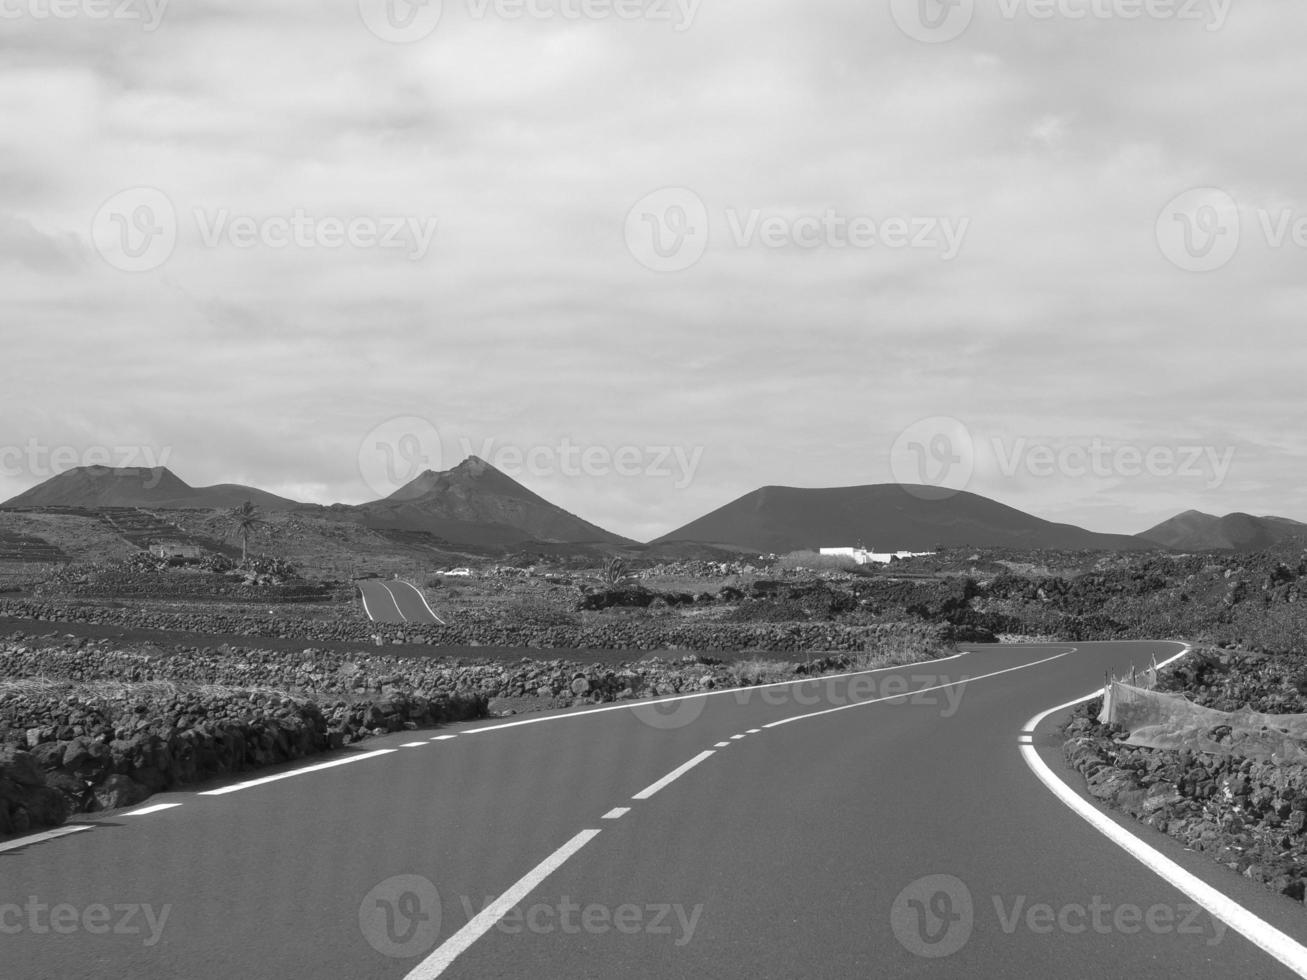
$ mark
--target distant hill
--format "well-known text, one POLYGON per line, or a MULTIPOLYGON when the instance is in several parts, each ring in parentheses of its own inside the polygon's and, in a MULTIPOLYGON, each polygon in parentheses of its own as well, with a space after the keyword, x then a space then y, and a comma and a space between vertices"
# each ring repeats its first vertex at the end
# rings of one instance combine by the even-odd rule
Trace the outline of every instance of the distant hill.
POLYGON ((1287 540, 1301 539, 1307 545, 1307 524, 1284 518, 1270 516, 1258 517, 1243 513, 1235 513, 1220 517, 1192 510, 1181 514, 1137 535, 1140 539, 1169 548, 1185 551, 1218 550, 1253 551, 1266 549, 1287 540))
POLYGON ((863 544, 876 551, 931 550, 937 545, 1007 547, 1025 549, 1098 550, 1146 550, 1155 545, 1133 536, 1096 533, 1073 525, 1053 523, 969 492, 942 491, 938 488, 883 484, 837 488, 809 489, 770 486, 754 491, 656 540, 654 544, 687 541, 781 553, 798 550, 863 544))
POLYGON ((629 540, 593 525, 540 497, 480 458, 473 455, 450 471, 426 471, 385 499, 346 508, 332 508, 371 528, 425 531, 454 544, 509 546, 533 541, 552 543, 632 544, 629 540))
POLYGON ((10 499, 0 506, 13 508, 62 507, 150 507, 162 509, 231 509, 248 500, 266 511, 288 510, 304 506, 298 502, 255 488, 232 484, 224 484, 199 488, 190 486, 166 468, 120 468, 96 466, 83 466, 65 471, 10 499))

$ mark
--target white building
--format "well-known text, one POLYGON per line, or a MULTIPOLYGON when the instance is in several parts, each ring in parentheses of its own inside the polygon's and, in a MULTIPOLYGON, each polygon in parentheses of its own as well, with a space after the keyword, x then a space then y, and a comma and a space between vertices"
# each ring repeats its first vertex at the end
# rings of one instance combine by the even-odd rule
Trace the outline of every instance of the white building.
POLYGON ((852 558, 857 564, 862 565, 869 563, 887 563, 895 558, 902 559, 933 554, 933 552, 919 552, 899 551, 892 553, 875 553, 864 548, 846 547, 836 547, 834 548, 820 548, 820 554, 824 556, 852 558))

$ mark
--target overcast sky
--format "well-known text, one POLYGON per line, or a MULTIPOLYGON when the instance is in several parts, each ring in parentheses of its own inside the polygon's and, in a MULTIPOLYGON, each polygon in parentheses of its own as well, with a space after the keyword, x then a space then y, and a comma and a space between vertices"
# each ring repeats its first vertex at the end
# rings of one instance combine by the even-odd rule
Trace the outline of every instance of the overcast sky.
POLYGON ((984 0, 952 6, 860 0, 621 0, 453 0, 411 8, 405 0, 112 1, 108 20, 97 0, 68 0, 67 18, 50 17, 50 0, 2 0, 0 15, 0 313, 4 366, 0 499, 76 462, 164 462, 188 483, 247 482, 304 500, 362 502, 423 467, 448 468, 473 451, 581 517, 640 540, 660 534, 761 485, 836 486, 901 480, 961 486, 1044 517, 1133 533, 1187 508, 1307 517, 1307 200, 1302 152, 1307 123, 1307 14, 1300 0, 1153 0, 1154 16, 1137 0, 984 0))

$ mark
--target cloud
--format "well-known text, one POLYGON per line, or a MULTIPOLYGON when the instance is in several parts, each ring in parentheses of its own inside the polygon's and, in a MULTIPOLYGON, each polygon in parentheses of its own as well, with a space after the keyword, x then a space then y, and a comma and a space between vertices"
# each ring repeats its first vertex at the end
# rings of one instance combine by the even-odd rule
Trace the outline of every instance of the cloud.
POLYGON ((687 31, 656 22, 508 19, 453 2, 429 39, 390 45, 369 33, 353 4, 171 4, 156 32, 129 23, 7 22, 6 68, 0 71, 0 301, 12 401, 31 410, 0 419, 0 445, 92 439, 77 419, 96 419, 96 438, 173 446, 175 469, 192 484, 240 479, 346 501, 367 495, 355 463, 359 440, 388 417, 430 417, 447 439, 549 447, 566 438, 600 446, 701 446, 703 460, 686 488, 647 478, 523 476, 523 482, 581 516, 640 538, 665 531, 762 484, 837 485, 892 480, 889 452, 902 429, 928 416, 954 416, 981 437, 1069 446, 1092 438, 1145 446, 1191 440, 1238 450, 1229 481, 1213 491, 1180 479, 1033 477, 981 471, 970 489, 1057 519, 1135 530, 1200 502, 1206 510, 1261 509, 1307 519, 1295 489, 1307 480, 1302 438, 1301 248, 1265 242, 1257 209, 1307 216, 1297 148, 1306 26, 1285 4, 1241 5, 1218 32, 1185 22, 1005 19, 986 12, 955 42, 923 45, 896 28, 887 5, 828 0, 805 5, 727 0, 701 5, 687 31), (827 215, 875 221, 929 217, 967 223, 956 258, 925 249, 772 246, 734 239, 731 222, 827 215), (1231 192, 1247 216, 1239 254, 1225 269, 1202 275, 1175 268, 1159 250, 1153 225, 1172 197, 1199 185, 1231 192), (92 248, 96 210, 126 187, 163 191, 177 210, 177 245, 165 264, 143 273, 120 273, 92 248), (635 260, 623 236, 628 210, 662 187, 688 187, 705 203, 710 233, 702 259, 680 273, 654 273, 635 260), (314 222, 407 218, 438 223, 423 257, 368 246, 274 246, 258 230, 301 213, 314 222), (218 214, 257 229, 251 245, 203 236, 218 214))

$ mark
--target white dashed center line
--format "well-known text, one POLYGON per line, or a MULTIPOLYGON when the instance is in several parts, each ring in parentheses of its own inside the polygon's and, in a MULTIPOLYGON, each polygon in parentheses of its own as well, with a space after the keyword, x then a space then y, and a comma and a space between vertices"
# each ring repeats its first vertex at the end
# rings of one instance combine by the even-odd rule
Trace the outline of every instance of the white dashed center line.
POLYGON ((129 812, 124 816, 142 816, 181 806, 181 803, 160 803, 129 812))
POLYGON ((665 787, 715 753, 711 750, 706 750, 669 773, 645 789, 634 795, 632 799, 639 800, 648 799, 665 787))

